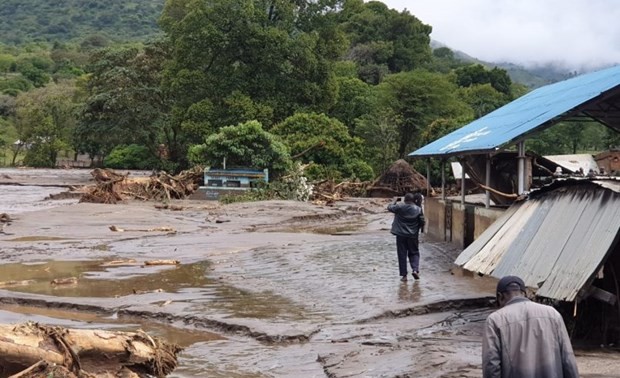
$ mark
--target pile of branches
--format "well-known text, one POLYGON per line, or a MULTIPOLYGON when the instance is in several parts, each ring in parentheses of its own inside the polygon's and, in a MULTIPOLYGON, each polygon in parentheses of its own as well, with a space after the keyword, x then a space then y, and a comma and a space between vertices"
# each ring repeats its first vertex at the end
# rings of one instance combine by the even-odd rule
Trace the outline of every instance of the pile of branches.
POLYGON ((365 197, 367 188, 370 182, 364 182, 356 181, 352 182, 348 181, 337 183, 332 180, 324 180, 313 184, 312 194, 310 199, 315 203, 322 203, 331 204, 336 201, 342 200, 348 197, 365 197))
POLYGON ((174 199, 182 199, 196 191, 203 179, 203 169, 199 166, 192 169, 184 171, 174 176, 163 171, 144 178, 128 178, 129 174, 120 174, 108 169, 95 169, 91 173, 96 183, 93 187, 88 188, 81 198, 79 202, 102 203, 113 204, 128 199, 133 199, 167 201, 174 199))

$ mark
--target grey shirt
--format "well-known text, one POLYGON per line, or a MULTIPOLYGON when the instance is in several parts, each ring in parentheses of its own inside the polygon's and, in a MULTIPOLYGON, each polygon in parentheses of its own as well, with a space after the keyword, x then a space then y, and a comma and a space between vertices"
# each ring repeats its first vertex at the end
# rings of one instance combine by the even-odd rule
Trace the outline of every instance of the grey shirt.
POLYGON ((499 377, 504 378, 578 378, 579 376, 573 350, 562 317, 553 307, 535 303, 524 297, 517 297, 510 300, 503 308, 489 315, 485 323, 482 350, 483 378, 499 377))

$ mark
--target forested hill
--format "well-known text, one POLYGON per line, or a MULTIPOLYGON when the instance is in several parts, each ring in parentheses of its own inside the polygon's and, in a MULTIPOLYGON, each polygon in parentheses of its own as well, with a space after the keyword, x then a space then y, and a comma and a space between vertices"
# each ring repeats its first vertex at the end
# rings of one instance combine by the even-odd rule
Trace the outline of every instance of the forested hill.
POLYGON ((161 14, 165 0, 0 0, 0 43, 9 44, 20 44, 35 41, 63 42, 82 38, 91 35, 102 35, 114 40, 123 40, 144 39, 160 32, 157 24, 157 20, 161 14))

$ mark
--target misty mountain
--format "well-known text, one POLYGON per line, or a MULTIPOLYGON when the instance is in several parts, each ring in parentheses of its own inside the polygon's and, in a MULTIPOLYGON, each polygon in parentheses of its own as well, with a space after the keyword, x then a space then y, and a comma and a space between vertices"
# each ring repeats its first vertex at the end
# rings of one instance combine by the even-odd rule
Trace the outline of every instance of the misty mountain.
POLYGON ((498 67, 506 70, 513 82, 519 83, 533 89, 552 83, 564 80, 576 75, 576 72, 571 72, 562 67, 551 63, 547 63, 531 67, 525 67, 514 63, 506 62, 487 62, 473 57, 463 52, 452 48, 438 41, 432 40, 430 45, 433 49, 441 47, 449 47, 454 53, 455 57, 465 62, 469 62, 475 64, 480 64, 489 68, 498 67))

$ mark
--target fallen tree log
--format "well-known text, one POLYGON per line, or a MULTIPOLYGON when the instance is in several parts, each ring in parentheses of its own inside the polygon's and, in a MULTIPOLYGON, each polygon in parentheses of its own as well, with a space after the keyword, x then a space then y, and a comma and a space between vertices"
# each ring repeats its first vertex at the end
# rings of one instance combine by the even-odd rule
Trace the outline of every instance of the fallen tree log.
MULTIPOLYGON (((129 370, 139 377, 155 376, 164 377, 172 372, 177 367, 177 353, 182 349, 176 345, 168 344, 143 332, 121 332, 93 330, 69 329, 45 326, 34 323, 27 323, 19 325, 0 325, 0 367, 0 378, 23 372, 28 369, 37 370, 36 365, 42 361, 49 364, 63 367, 78 377, 116 377, 120 372, 129 370)), ((16 375, 21 377, 32 376, 26 374, 16 375)))

